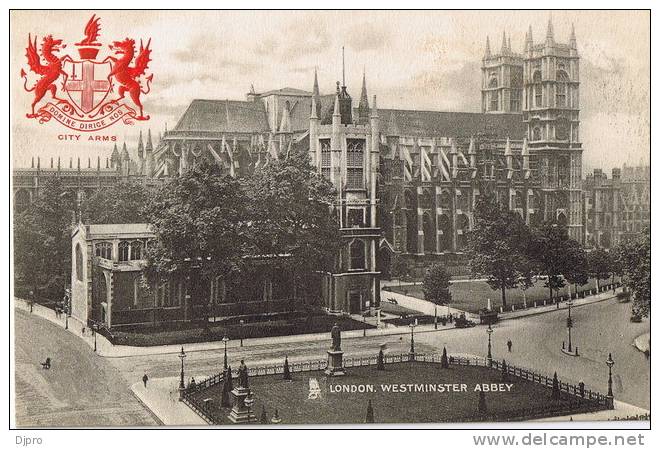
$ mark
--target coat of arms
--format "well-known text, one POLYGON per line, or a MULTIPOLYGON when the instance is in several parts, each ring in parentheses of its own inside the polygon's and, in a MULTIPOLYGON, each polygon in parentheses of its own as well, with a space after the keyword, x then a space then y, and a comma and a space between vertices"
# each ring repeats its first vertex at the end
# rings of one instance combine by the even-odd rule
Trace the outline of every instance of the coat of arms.
POLYGON ((58 55, 66 46, 61 39, 57 39, 50 35, 43 37, 39 47, 37 37, 29 36, 26 52, 30 73, 22 69, 21 76, 24 80, 24 89, 34 95, 30 111, 25 116, 45 123, 54 118, 65 126, 78 131, 97 131, 111 125, 120 120, 126 124, 133 124, 135 120, 149 120, 150 116, 144 114, 141 96, 149 93, 154 74, 147 74, 151 52, 149 39, 145 45, 141 40, 137 51, 135 39, 128 38, 108 44, 108 51, 99 55, 104 46, 98 41, 100 30, 100 19, 93 14, 84 30, 85 37, 75 45, 78 51, 77 60, 69 54, 58 55))

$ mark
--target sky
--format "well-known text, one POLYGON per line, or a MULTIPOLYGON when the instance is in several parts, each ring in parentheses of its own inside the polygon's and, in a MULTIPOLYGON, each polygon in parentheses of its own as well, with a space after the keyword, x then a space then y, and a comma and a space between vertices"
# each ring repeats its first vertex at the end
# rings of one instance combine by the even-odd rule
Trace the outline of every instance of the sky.
MULTIPOLYGON (((125 140, 134 155, 138 131, 151 129, 154 135, 174 126, 193 98, 242 100, 253 84, 257 92, 287 87, 311 90, 314 68, 318 70, 321 93, 331 93, 342 75, 341 47, 345 46, 346 82, 352 97, 358 98, 364 71, 370 96, 377 95, 380 108, 480 112, 481 61, 488 35, 494 52, 500 48, 503 30, 510 37, 513 50, 521 53, 527 28, 531 25, 535 43, 544 39, 549 18, 553 21, 555 40, 566 44, 574 23, 580 59, 581 138, 583 145, 583 176, 594 168, 607 170, 627 164, 650 163, 650 33, 648 12, 614 11, 385 11, 289 12, 209 11, 137 12, 101 11, 100 42, 105 44, 128 37, 138 40, 151 38, 152 60, 148 68, 154 75, 151 93, 142 97, 149 121, 130 126, 119 123, 95 135, 115 136, 120 146, 125 140)), ((15 167, 28 167, 32 157, 40 156, 44 166, 50 158, 62 157, 63 165, 80 157, 86 167, 87 159, 108 158, 113 144, 85 141, 91 133, 83 133, 79 141, 60 140, 67 134, 76 134, 54 121, 44 124, 26 118, 33 95, 24 91, 20 70, 29 71, 25 54, 29 32, 40 40, 44 34, 52 34, 70 45, 82 39, 84 26, 94 11, 11 11, 11 67, 17 75, 11 79, 12 154, 15 167)))

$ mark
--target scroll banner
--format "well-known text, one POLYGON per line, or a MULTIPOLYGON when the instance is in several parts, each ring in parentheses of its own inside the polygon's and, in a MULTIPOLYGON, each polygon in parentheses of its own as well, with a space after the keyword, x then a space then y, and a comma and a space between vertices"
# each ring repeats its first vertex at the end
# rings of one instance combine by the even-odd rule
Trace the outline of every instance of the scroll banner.
POLYGON ((50 102, 38 110, 39 122, 42 124, 54 119, 63 125, 75 131, 88 132, 94 132, 108 127, 121 120, 125 125, 133 125, 137 116, 137 112, 125 104, 116 104, 112 103, 102 106, 96 114, 91 120, 82 120, 78 119, 74 116, 75 110, 69 104, 57 105, 50 102))

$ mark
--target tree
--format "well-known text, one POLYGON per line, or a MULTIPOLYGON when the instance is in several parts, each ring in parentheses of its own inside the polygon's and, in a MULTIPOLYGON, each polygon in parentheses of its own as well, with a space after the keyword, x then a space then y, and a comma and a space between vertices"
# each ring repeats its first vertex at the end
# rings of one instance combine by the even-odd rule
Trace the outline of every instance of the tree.
POLYGON ((286 355, 285 358, 283 372, 283 379, 286 380, 291 380, 291 374, 289 365, 288 358, 286 355))
MULTIPOLYGON (((293 151, 285 157, 273 160, 244 181, 246 196, 245 201, 249 204, 248 251, 254 254, 267 255, 276 258, 278 264, 294 273, 297 285, 304 287, 314 285, 319 272, 332 271, 337 253, 343 244, 339 228, 338 215, 331 209, 337 194, 330 182, 314 170, 306 153, 293 151)), ((317 292, 308 292, 308 296, 314 301, 318 300, 317 292)))
POLYGON ((553 222, 546 222, 541 225, 533 234, 530 240, 529 251, 530 256, 535 260, 538 268, 547 278, 545 285, 550 290, 550 298, 552 301, 553 296, 553 292, 557 291, 565 286, 564 274, 571 272, 571 257, 570 257, 572 242, 571 244, 566 227, 553 222))
POLYGON ((597 248, 588 253, 587 262, 589 273, 592 277, 596 278, 598 291, 600 291, 600 280, 609 278, 611 274, 613 266, 613 262, 609 252, 603 249, 597 248))
POLYGON ((222 173, 215 164, 203 163, 161 186, 154 194, 145 211, 156 237, 147 247, 146 256, 148 263, 144 273, 150 286, 174 276, 187 281, 191 295, 190 311, 194 312, 196 304, 203 304, 208 316, 208 302, 196 290, 209 283, 200 281, 220 276, 227 277, 244 265, 247 244, 245 236, 247 223, 245 195, 239 181, 222 173))
POLYGON ((65 189, 60 179, 55 177, 46 180, 40 187, 39 195, 29 209, 14 216, 14 263, 16 284, 29 287, 35 294, 58 300, 63 296, 65 286, 70 282, 71 272, 71 231, 76 213, 76 192, 65 189))
POLYGON ((82 217, 84 223, 106 224, 127 223, 143 223, 147 221, 147 217, 145 211, 146 207, 150 200, 150 195, 148 189, 140 183, 130 182, 113 185, 112 187, 100 189, 83 201, 81 209, 82 217))
POLYGON ((391 276, 398 280, 399 288, 401 285, 401 280, 407 278, 410 274, 410 268, 407 260, 400 255, 396 253, 392 259, 390 271, 391 276))
POLYGON ((559 400, 560 398, 560 391, 558 378, 556 372, 554 372, 552 384, 552 388, 551 399, 555 400, 559 400))
POLYGON ((589 268, 587 255, 582 245, 578 242, 574 240, 570 240, 567 244, 567 269, 563 277, 571 284, 575 284, 575 292, 577 295, 577 286, 587 284, 589 277, 589 268))
POLYGON ((447 354, 446 347, 443 347, 443 350, 441 358, 441 367, 444 368, 449 368, 449 364, 447 354))
POLYGON ((651 237, 650 228, 647 228, 635 238, 627 240, 620 244, 616 252, 617 265, 623 276, 623 280, 627 287, 634 293, 633 302, 633 309, 638 315, 646 317, 650 316, 651 288, 651 237))
POLYGON ((433 264, 426 270, 422 286, 425 299, 439 305, 448 304, 451 300, 451 293, 449 289, 451 276, 447 272, 443 266, 439 264, 433 264))
POLYGON ((492 195, 483 195, 477 201, 475 208, 475 227, 468 237, 468 253, 470 269, 473 277, 486 277, 488 285, 494 290, 499 290, 501 294, 502 305, 506 308, 506 290, 520 286, 526 287, 531 285, 531 267, 527 249, 529 241, 529 231, 520 215, 515 212, 507 210, 499 205, 492 195))

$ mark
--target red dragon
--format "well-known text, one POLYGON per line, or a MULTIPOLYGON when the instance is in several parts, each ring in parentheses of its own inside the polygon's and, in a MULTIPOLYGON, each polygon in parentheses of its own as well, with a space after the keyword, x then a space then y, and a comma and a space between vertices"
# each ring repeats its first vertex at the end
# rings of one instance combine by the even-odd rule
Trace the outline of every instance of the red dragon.
POLYGON ((112 42, 114 43, 108 47, 115 52, 116 57, 110 56, 109 59, 113 62, 111 72, 108 78, 109 82, 113 78, 120 84, 118 91, 119 97, 114 102, 118 101, 124 98, 126 92, 128 92, 131 98, 140 111, 140 115, 135 119, 140 120, 149 120, 150 116, 143 116, 143 108, 140 98, 140 94, 147 94, 150 90, 150 84, 153 78, 153 74, 146 78, 147 82, 147 90, 143 91, 139 82, 139 77, 145 74, 150 59, 151 49, 149 48, 151 40, 148 41, 146 47, 140 41, 140 50, 138 56, 136 57, 134 66, 130 66, 135 54, 135 40, 127 38, 125 40, 112 42))
POLYGON ((69 57, 67 56, 60 58, 53 53, 59 52, 60 48, 66 48, 61 39, 54 39, 52 35, 48 35, 43 38, 40 52, 46 61, 46 65, 41 65, 41 59, 37 50, 37 37, 35 37, 33 42, 30 34, 26 54, 31 71, 42 76, 31 89, 27 87, 27 73, 21 68, 21 76, 25 79, 24 86, 25 90, 29 92, 34 91, 34 99, 31 105, 32 110, 32 114, 25 114, 29 118, 34 118, 38 116, 35 112, 35 107, 48 91, 58 103, 65 103, 71 108, 70 104, 67 100, 56 97, 57 89, 55 82, 62 74, 64 77, 64 82, 66 82, 67 75, 62 69, 63 61, 69 57))

